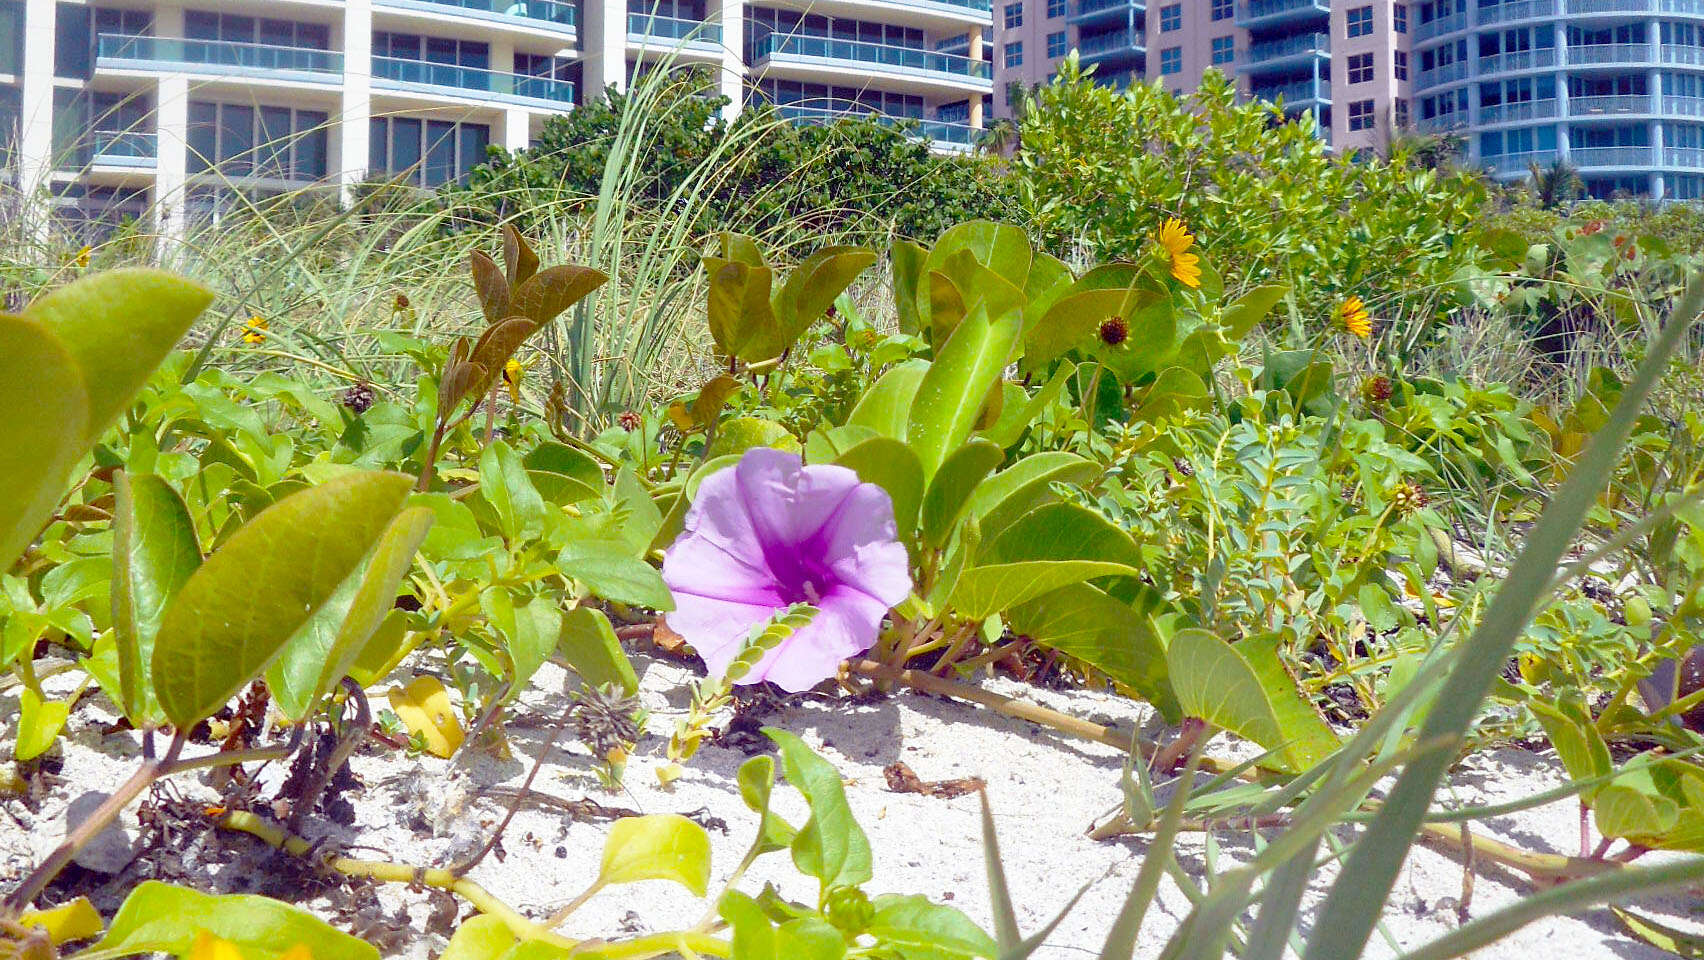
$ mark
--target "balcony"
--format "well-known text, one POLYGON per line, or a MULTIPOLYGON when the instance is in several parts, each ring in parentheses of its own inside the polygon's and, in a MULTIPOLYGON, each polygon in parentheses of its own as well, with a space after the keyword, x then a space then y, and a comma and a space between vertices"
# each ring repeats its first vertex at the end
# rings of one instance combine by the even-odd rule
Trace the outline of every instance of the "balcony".
POLYGON ((1515 0, 1487 7, 1480 7, 1476 13, 1479 26, 1486 26, 1544 18, 1555 18, 1558 14, 1558 0, 1515 0))
POLYGON ((1464 12, 1434 19, 1417 25, 1414 32, 1414 42, 1418 43, 1464 29, 1469 25, 1468 15, 1464 12))
POLYGON ((1316 82, 1310 78, 1302 81, 1279 85, 1252 87, 1250 93, 1252 98, 1275 103, 1281 100, 1286 113, 1329 106, 1331 102, 1331 82, 1323 79, 1316 82))
POLYGON ((1583 15, 1633 13, 1646 13, 1655 11, 1655 0, 1567 0, 1567 12, 1570 16, 1583 15))
POLYGON ((1664 13, 1699 16, 1704 16, 1704 0, 1659 0, 1659 10, 1664 13))
POLYGON ((372 73, 375 87, 412 92, 423 92, 438 96, 446 94, 467 96, 475 99, 536 105, 564 109, 575 102, 574 83, 553 78, 499 72, 450 64, 386 57, 372 57, 372 73))
POLYGON ((1704 117, 1704 98, 1698 97, 1676 96, 1664 96, 1663 101, 1663 110, 1666 115, 1675 116, 1704 117))
POLYGON ((1613 167, 1647 167, 1653 165, 1654 158, 1652 148, 1648 146, 1575 147, 1570 150, 1570 161, 1576 166, 1582 168, 1613 167))
POLYGON ((802 125, 829 125, 842 120, 854 121, 872 119, 881 124, 898 128, 905 132, 914 133, 939 149, 960 152, 974 148, 984 131, 967 124, 907 117, 898 117, 871 110, 807 106, 796 104, 775 106, 776 114, 794 123, 802 125))
POLYGON ((1528 50, 1512 51, 1479 59, 1478 72, 1481 78, 1492 74, 1551 68, 1557 65, 1557 52, 1555 48, 1537 48, 1528 50))
POLYGON ((1458 111, 1427 118, 1416 120, 1414 124, 1415 131, 1422 134, 1442 134, 1464 129, 1468 126, 1468 114, 1458 111))
POLYGON ((992 67, 987 61, 910 47, 801 35, 770 33, 757 39, 753 46, 753 66, 776 60, 818 62, 840 69, 851 67, 871 71, 946 79, 961 84, 967 81, 980 88, 992 89, 992 67))
POLYGON ((674 46, 679 44, 700 45, 720 50, 722 41, 721 24, 694 20, 655 16, 638 13, 628 13, 627 32, 629 43, 648 44, 661 40, 665 46, 674 46))
POLYGON ((1428 89, 1432 87, 1465 79, 1468 75, 1468 63, 1464 61, 1457 61, 1429 70, 1423 70, 1418 72, 1415 77, 1416 89, 1428 89))
POLYGON ((1664 167, 1696 170, 1704 169, 1704 149, 1680 147, 1671 147, 1664 150, 1664 167))
POLYGON ((151 169, 156 166, 157 148, 157 136, 151 132, 124 130, 120 131, 96 130, 91 133, 92 149, 91 164, 100 166, 151 169))
POLYGON ((1120 22, 1130 23, 1131 13, 1140 14, 1145 11, 1145 0, 1073 0, 1069 10, 1068 23, 1074 25, 1120 22))
POLYGON ((1652 112, 1652 100, 1648 94, 1633 95, 1570 96, 1569 102, 1570 119, 1591 119, 1595 117, 1609 117, 1636 114, 1648 114, 1652 112))
POLYGON ((1480 125, 1488 125, 1554 118, 1558 112, 1558 101, 1554 98, 1505 103, 1480 107, 1480 125))
POLYGON ((1624 44, 1582 44, 1567 48, 1567 62, 1569 66, 1617 64, 1640 64, 1652 62, 1652 46, 1647 43, 1628 43, 1624 44))
POLYGON ((1527 176, 1531 164, 1536 163, 1541 167, 1547 167, 1559 159, 1559 153, 1556 149, 1523 151, 1483 156, 1481 162, 1494 170, 1497 175, 1504 179, 1518 179, 1527 176))
POLYGON ((1328 61, 1330 56, 1330 35, 1325 33, 1314 33, 1290 37, 1280 40, 1252 44, 1248 50, 1248 62, 1240 66, 1239 70, 1246 74, 1264 73, 1294 67, 1306 66, 1315 60, 1328 61))
POLYGON ((577 26, 577 5, 563 0, 374 0, 374 8, 409 12, 456 13, 486 21, 539 27, 557 33, 573 34, 577 26))
POLYGON ((97 68, 157 70, 329 83, 341 82, 343 55, 335 51, 251 43, 111 34, 100 34, 97 40, 97 68))
POLYGON ((1139 60, 1145 56, 1145 35, 1141 30, 1121 29, 1107 33, 1081 37, 1077 46, 1080 60, 1083 65, 1096 64, 1112 67, 1139 60))
POLYGON ((1662 48, 1662 58, 1664 63, 1671 64, 1694 65, 1704 65, 1704 47, 1666 44, 1662 48))
POLYGON ((1329 0, 1248 0, 1237 7, 1236 26, 1247 29, 1261 29, 1293 24, 1300 24, 1329 17, 1329 0))

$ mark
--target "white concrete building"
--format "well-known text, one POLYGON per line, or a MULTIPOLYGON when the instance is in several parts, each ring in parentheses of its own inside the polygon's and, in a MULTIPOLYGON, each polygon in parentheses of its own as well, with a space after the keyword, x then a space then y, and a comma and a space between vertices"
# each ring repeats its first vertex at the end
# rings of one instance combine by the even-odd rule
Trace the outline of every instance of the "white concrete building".
POLYGON ((983 46, 992 21, 986 0, 483 0, 0 0, 0 141, 8 179, 25 191, 50 190, 65 209, 95 220, 157 209, 167 233, 239 190, 262 193, 404 175, 425 188, 455 179, 484 158, 487 144, 526 148, 549 116, 567 111, 587 92, 623 86, 634 70, 664 57, 711 67, 735 110, 758 97, 804 123, 853 112, 921 121, 921 134, 946 150, 973 144, 994 84, 983 46))

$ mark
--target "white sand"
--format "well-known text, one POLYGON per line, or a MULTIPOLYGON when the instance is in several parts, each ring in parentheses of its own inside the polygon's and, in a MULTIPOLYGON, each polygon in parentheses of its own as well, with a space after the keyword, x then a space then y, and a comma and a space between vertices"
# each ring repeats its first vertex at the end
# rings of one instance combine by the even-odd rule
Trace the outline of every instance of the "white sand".
MULTIPOLYGON (((1145 838, 1092 842, 1084 831, 1118 804, 1121 758, 1110 748, 1073 739, 966 704, 904 693, 869 705, 810 698, 764 719, 798 734, 835 764, 876 853, 872 892, 920 893, 954 904, 986 927, 990 922, 976 797, 940 799, 888 791, 882 767, 903 760, 925 781, 977 776, 987 781, 1021 924, 1027 934, 1042 926, 1085 883, 1092 887, 1036 957, 1052 960, 1094 956, 1142 861, 1145 838)), ((542 727, 563 709, 564 673, 547 665, 505 724, 517 755, 507 762, 480 757, 462 770, 443 760, 387 753, 358 756, 352 766, 369 789, 356 797, 357 828, 332 832, 354 855, 436 865, 477 845, 502 812, 501 801, 474 796, 476 788, 502 783, 518 785, 539 748, 542 727), (437 835, 409 827, 425 813, 437 835)), ((745 754, 707 743, 671 792, 659 788, 655 775, 667 737, 687 704, 689 672, 674 663, 640 661, 651 722, 619 794, 601 791, 582 748, 564 740, 536 781, 535 790, 573 801, 585 797, 647 813, 704 811, 727 822, 728 834, 713 832, 715 878, 726 877, 751 840, 756 821, 739 800, 733 777, 745 754)), ((539 918, 580 891, 594 876, 607 825, 571 822, 558 812, 528 807, 515 819, 504 840, 505 859, 488 858, 472 876, 504 900, 539 918)), ((54 846, 67 800, 87 789, 110 789, 126 776, 134 758, 134 735, 98 736, 110 716, 104 701, 94 696, 72 718, 61 785, 34 817, 11 799, 0 814, 0 872, 8 884, 54 846)), ((1463 880, 1460 864, 1430 850, 1416 849, 1400 877, 1368 956, 1393 956, 1453 929, 1463 880)), ((1670 955, 1625 936, 1606 910, 1533 924, 1478 957, 1647 960, 1670 955)), ((576 936, 607 936, 693 924, 706 907, 679 886, 650 882, 603 892, 570 920, 563 931, 576 936)), ((1476 806, 1528 796, 1563 782, 1555 758, 1510 748, 1473 757, 1451 776, 1448 800, 1476 806)), ((1576 804, 1566 801, 1474 826, 1475 832, 1548 853, 1573 853, 1578 841, 1576 804)), ((1145 706, 1105 694, 1035 690, 995 679, 989 685, 1100 722, 1151 723, 1145 706)), ((1139 940, 1138 957, 1156 957, 1187 910, 1185 897, 1168 880, 1139 940)), ((800 876, 783 852, 760 860, 741 888, 755 893, 766 880, 799 900, 814 896, 815 881, 800 876)), ((1527 888, 1496 870, 1479 872, 1469 911, 1479 917, 1522 896, 1527 888)), ((1221 870, 1253 849, 1245 831, 1215 833, 1217 866, 1221 870)), ((1681 895, 1642 903, 1647 912, 1683 925, 1698 899, 1681 895)), ((418 930, 429 912, 426 896, 392 885, 383 894, 389 909, 406 904, 418 930)), ((1177 855, 1192 875, 1202 876, 1206 841, 1197 833, 1181 840, 1177 855)), ((241 888, 242 858, 210 869, 209 885, 241 888)), ((796 824, 804 819, 805 804, 789 787, 777 786, 777 809, 796 824)), ((415 938, 406 955, 434 956, 444 941, 430 935, 415 938)), ((1324 870, 1309 893, 1310 912, 1333 875, 1324 870)), ((196 775, 181 784, 188 795, 211 795, 196 775)))

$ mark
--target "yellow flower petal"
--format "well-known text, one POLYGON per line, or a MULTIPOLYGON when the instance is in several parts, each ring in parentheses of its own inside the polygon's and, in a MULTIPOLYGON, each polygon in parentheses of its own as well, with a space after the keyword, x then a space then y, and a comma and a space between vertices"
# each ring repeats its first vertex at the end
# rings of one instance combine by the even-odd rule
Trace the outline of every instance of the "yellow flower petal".
POLYGON ((185 960, 245 960, 235 944, 218 937, 204 928, 198 932, 185 960))
POLYGON ((56 946, 69 941, 85 939, 100 934, 104 928, 104 921, 86 897, 79 898, 51 909, 26 911, 19 918, 19 925, 40 927, 46 931, 51 942, 56 946))
POLYGON ((448 693, 440 681, 431 676, 420 676, 405 688, 397 687, 389 691, 388 698, 392 709, 410 732, 423 737, 427 751, 436 756, 448 758, 462 745, 465 733, 453 709, 448 693))

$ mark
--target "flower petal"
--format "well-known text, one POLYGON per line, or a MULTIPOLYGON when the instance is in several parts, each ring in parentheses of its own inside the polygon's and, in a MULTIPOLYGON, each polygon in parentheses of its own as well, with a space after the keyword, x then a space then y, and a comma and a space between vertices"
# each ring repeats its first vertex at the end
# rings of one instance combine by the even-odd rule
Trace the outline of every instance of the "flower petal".
POLYGON ((720 677, 725 674, 728 666, 738 654, 754 627, 770 620, 779 610, 776 606, 764 604, 749 604, 676 592, 675 599, 676 609, 664 615, 667 626, 683 637, 704 660, 711 676, 720 677))
POLYGON ((898 543, 891 499, 884 489, 872 484, 862 484, 849 494, 844 505, 825 525, 811 543, 838 582, 853 588, 890 607, 903 601, 912 589, 908 556, 904 546, 898 543))
POLYGON ((880 622, 887 612, 888 605, 857 590, 841 585, 823 596, 818 613, 808 625, 795 633, 769 654, 741 683, 752 683, 768 679, 789 692, 804 691, 834 676, 843 660, 872 647, 878 635, 880 622))
POLYGON ((849 468, 831 465, 815 465, 804 467, 798 455, 768 448, 753 448, 746 453, 736 467, 739 488, 758 538, 771 562, 771 570, 785 577, 786 571, 774 568, 777 554, 799 546, 818 532, 859 484, 857 474, 849 468))
POLYGON ((739 491, 735 469, 722 469, 704 479, 683 524, 683 533, 665 553, 662 576, 673 592, 681 591, 711 597, 758 603, 758 590, 773 587, 774 579, 765 560, 764 552, 739 491))

